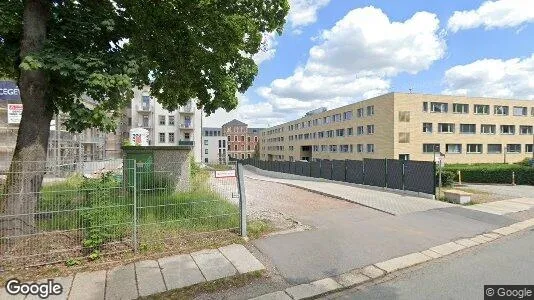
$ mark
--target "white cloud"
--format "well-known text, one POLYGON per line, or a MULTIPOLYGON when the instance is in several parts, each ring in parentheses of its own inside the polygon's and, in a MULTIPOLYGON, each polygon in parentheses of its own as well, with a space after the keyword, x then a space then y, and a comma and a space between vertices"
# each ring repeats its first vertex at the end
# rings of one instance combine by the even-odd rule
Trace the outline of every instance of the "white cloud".
POLYGON ((273 32, 269 33, 265 33, 263 37, 263 46, 261 50, 256 54, 252 57, 256 63, 258 65, 259 65, 264 62, 270 60, 275 57, 276 51, 277 42, 276 39, 277 34, 276 32, 273 32))
POLYGON ((460 65, 453 67, 445 72, 444 82, 447 87, 443 92, 445 94, 479 96, 505 98, 513 98, 530 99, 534 100, 534 55, 524 59, 516 58, 507 60, 495 59, 485 59, 476 61, 466 65, 460 65))
POLYGON ((534 22, 534 6, 532 0, 499 0, 495 1, 485 1, 480 7, 475 10, 459 11, 454 12, 453 16, 448 20, 448 29, 454 32, 465 29, 470 29, 480 27, 484 27, 485 29, 517 27, 524 23, 534 22))
POLYGON ((425 12, 418 12, 405 22, 393 22, 379 9, 371 7, 352 10, 332 28, 323 32, 316 45, 310 49, 308 60, 305 65, 297 68, 290 77, 275 80, 267 87, 258 88, 258 92, 272 107, 272 113, 286 112, 285 120, 302 116, 307 111, 323 106, 330 108, 336 107, 362 99, 385 93, 390 89, 392 77, 403 72, 415 74, 430 67, 434 61, 441 59, 445 54, 446 45, 439 33, 439 21, 436 15, 425 12))
POLYGON ((290 0, 290 10, 287 19, 295 34, 299 34, 303 32, 298 28, 305 26, 315 23, 317 20, 317 12, 322 8, 329 4, 330 0, 290 0))

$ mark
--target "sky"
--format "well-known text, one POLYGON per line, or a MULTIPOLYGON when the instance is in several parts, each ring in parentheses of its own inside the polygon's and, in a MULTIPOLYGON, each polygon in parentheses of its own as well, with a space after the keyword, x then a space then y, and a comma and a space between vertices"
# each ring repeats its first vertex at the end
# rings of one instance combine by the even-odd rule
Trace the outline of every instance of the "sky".
POLYGON ((424 0, 384 0, 374 1, 352 0, 289 0, 291 6, 282 35, 265 33, 266 50, 253 57, 259 66, 259 72, 253 84, 246 93, 238 95, 240 102, 237 108, 230 112, 220 110, 204 119, 203 126, 218 127, 235 118, 255 127, 273 126, 302 117, 306 112, 322 107, 331 109, 390 92, 405 92, 459 95, 534 100, 534 0, 495 0, 491 1, 465 0, 432 1, 424 0))

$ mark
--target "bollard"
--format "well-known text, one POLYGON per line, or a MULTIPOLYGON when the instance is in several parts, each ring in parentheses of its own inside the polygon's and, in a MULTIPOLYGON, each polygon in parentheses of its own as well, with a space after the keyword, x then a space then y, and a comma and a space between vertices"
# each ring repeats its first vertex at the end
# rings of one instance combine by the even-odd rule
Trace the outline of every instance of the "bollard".
POLYGON ((512 172, 512 185, 515 186, 516 185, 515 182, 515 172, 512 172))
POLYGON ((459 180, 459 185, 462 185, 461 175, 461 171, 459 170, 457 171, 459 180))

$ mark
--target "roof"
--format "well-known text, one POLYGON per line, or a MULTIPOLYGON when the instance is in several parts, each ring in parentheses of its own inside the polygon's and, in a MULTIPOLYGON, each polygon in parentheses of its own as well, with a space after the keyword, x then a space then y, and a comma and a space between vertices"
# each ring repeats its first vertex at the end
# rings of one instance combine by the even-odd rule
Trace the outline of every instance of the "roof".
POLYGON ((250 133, 254 131, 255 129, 258 133, 259 132, 265 128, 248 128, 248 132, 250 133))
POLYGON ((223 129, 216 127, 202 127, 202 130, 205 131, 220 131, 223 129))
POLYGON ((247 124, 240 121, 236 119, 233 119, 233 120, 223 125, 222 127, 231 126, 247 126, 247 124))

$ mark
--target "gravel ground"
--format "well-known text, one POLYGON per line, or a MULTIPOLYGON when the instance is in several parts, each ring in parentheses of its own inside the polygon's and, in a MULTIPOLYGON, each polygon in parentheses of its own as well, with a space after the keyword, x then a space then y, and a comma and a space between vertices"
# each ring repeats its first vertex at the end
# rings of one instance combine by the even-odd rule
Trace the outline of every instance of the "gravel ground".
POLYGON ((277 183, 257 180, 245 177, 245 183, 247 202, 248 216, 254 219, 265 219, 271 221, 279 230, 296 229, 309 229, 309 225, 300 223, 304 216, 308 216, 316 212, 330 209, 349 208, 353 208, 355 204, 350 203, 311 192, 277 183))

